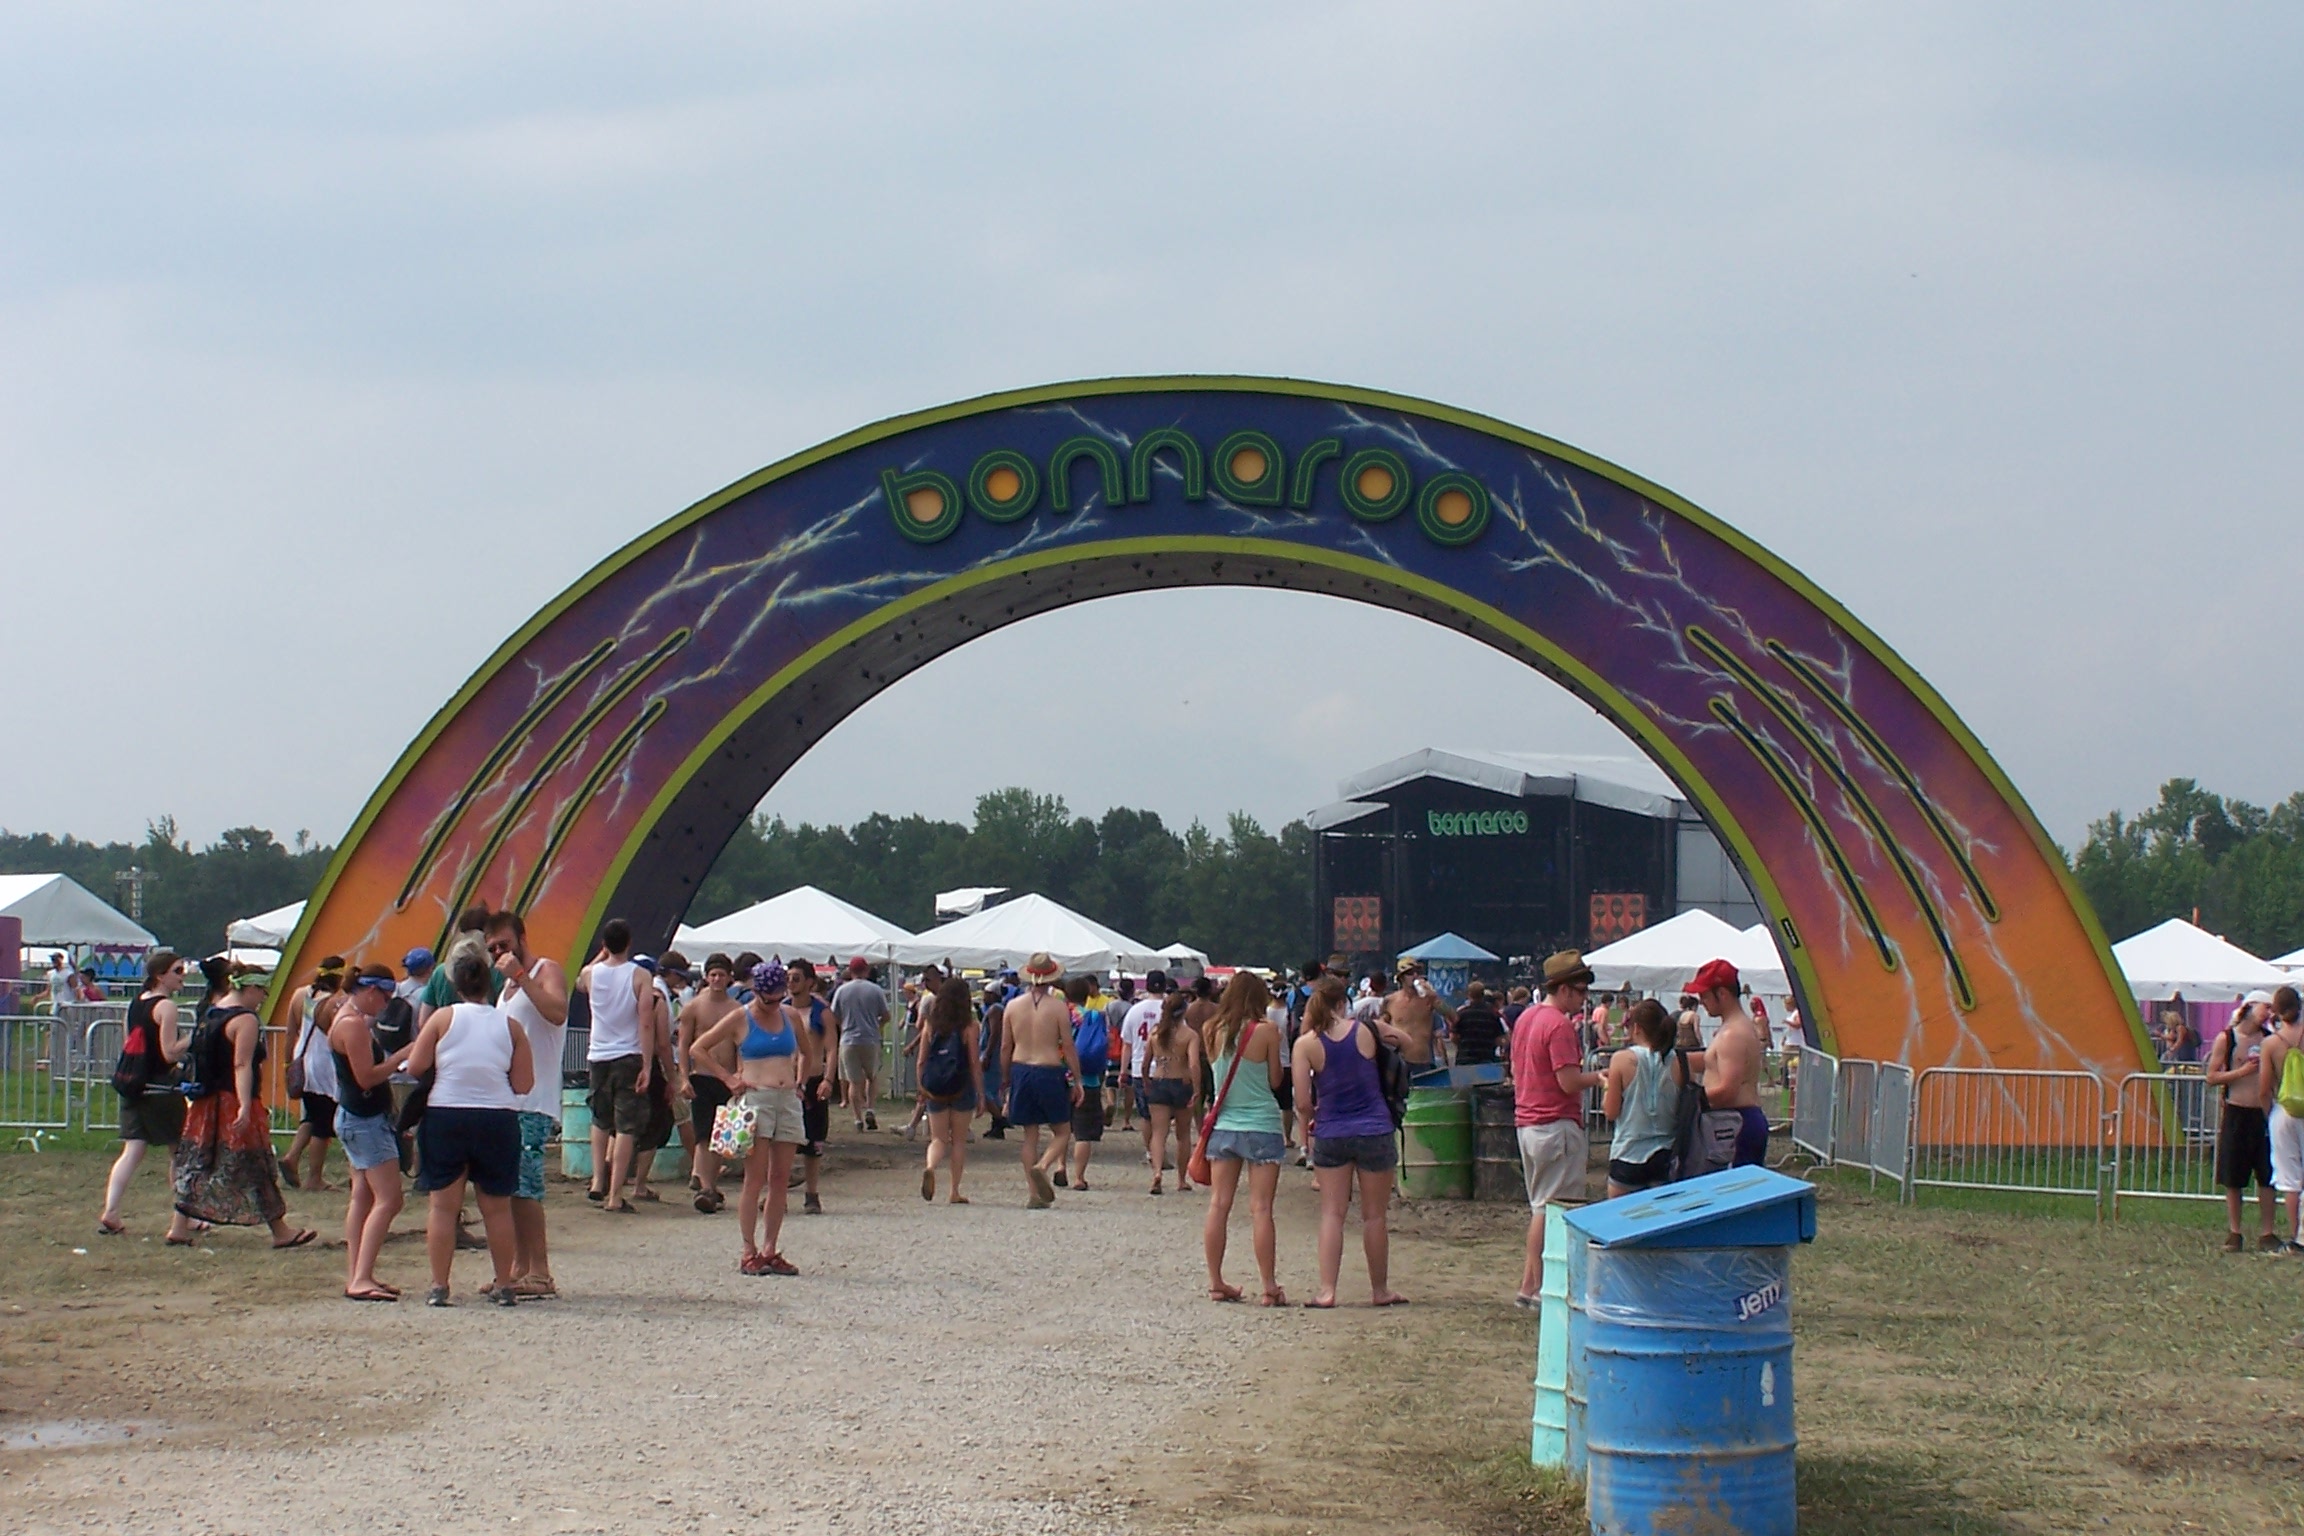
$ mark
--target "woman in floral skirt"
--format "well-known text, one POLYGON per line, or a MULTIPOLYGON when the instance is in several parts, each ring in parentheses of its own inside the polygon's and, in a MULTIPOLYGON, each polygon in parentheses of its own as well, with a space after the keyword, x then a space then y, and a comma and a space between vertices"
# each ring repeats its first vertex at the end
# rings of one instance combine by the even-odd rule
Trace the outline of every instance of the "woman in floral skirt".
POLYGON ((259 972, 232 966, 220 957, 201 962, 212 993, 192 1048, 191 1078, 208 1090, 191 1101, 171 1165, 178 1212, 187 1217, 220 1225, 267 1225, 275 1248, 294 1248, 313 1242, 318 1233, 289 1226, 278 1182, 278 1164, 257 1082, 264 1055, 258 1010, 264 1002, 269 978, 259 972))

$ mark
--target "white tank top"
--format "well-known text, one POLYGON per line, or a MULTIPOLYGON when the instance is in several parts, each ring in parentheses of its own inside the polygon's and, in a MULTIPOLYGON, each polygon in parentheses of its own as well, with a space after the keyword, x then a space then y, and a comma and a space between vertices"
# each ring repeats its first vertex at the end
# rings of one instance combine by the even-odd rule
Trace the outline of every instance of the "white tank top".
POLYGON ((502 1011, 490 1005, 465 1002, 452 1005, 449 1024, 437 1041, 435 1063, 436 1077, 427 1102, 431 1108, 518 1109, 519 1097, 513 1092, 509 1075, 513 1052, 510 1022, 502 1011))
POLYGON ((566 1031, 566 1023, 555 1025, 548 1021, 526 991, 507 984, 499 1000, 499 1010, 525 1031, 531 1047, 536 1079, 531 1092, 519 1099, 518 1109, 548 1116, 557 1124, 561 1119, 561 1069, 566 1031))
POLYGON ((589 985, 591 1028, 587 1054, 588 1061, 602 1061, 640 1054, 639 1008, 633 985, 634 964, 628 960, 620 962, 602 962, 592 965, 589 985))
MULTIPOLYGON (((321 997, 310 997, 305 1004, 298 1058, 303 1063, 305 1094, 331 1098, 339 1097, 334 1068, 334 1060, 327 1032, 317 1027, 315 1021, 321 997)), ((338 1006, 352 1006, 348 1001, 338 1006)))

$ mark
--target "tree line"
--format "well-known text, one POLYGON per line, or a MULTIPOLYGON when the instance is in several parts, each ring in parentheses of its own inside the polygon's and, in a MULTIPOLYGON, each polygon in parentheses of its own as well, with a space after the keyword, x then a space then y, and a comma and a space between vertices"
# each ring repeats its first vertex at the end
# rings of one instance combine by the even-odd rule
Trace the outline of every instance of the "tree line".
POLYGON ((1044 895, 1147 944, 1187 943, 1226 963, 1300 965, 1314 942, 1311 832, 1299 821, 1270 834, 1251 816, 1234 812, 1219 833, 1196 820, 1179 832, 1151 811, 1114 807, 1095 820, 1073 814, 1062 797, 1009 787, 979 796, 972 824, 876 814, 845 828, 756 816, 729 842, 700 888, 688 921, 706 921, 806 882, 917 932, 935 925, 934 894, 963 886, 1000 886, 1044 895))
MULTIPOLYGON (((971 823, 876 814, 845 828, 757 816, 739 830, 703 880, 689 921, 701 922, 808 882, 915 931, 934 926, 933 893, 966 885, 997 885, 1044 894, 1151 945, 1183 940, 1225 962, 1294 965, 1309 955, 1314 939, 1311 832, 1299 821, 1270 834, 1252 817, 1235 812, 1218 832, 1196 820, 1179 831, 1150 811, 1115 807, 1094 820, 1071 813, 1062 797, 1009 787, 980 796, 971 823)), ((2267 810, 2175 778, 2162 787, 2157 805, 2131 816, 2116 811, 2095 822, 2069 862, 2109 936, 2118 940, 2174 915, 2191 919, 2262 956, 2304 948, 2304 791, 2267 810)), ((299 832, 291 848, 258 827, 235 828, 198 850, 163 816, 134 844, 0 831, 0 873, 62 872, 126 911, 130 902, 117 872, 144 869, 144 926, 182 953, 212 953, 230 921, 309 896, 334 851, 299 832)))
POLYGON ((298 832, 293 848, 281 845, 270 831, 250 826, 228 830, 204 848, 195 850, 168 816, 149 824, 143 841, 95 843, 67 835, 0 833, 0 873, 62 873, 125 913, 132 910, 132 896, 120 873, 138 868, 143 872, 142 923, 162 944, 193 957, 211 954, 223 946, 225 928, 236 919, 268 911, 308 896, 316 887, 334 850, 298 832))
POLYGON ((2202 789, 2192 778, 2165 782, 2156 805, 2131 817, 2114 812, 2094 823, 2072 862, 2073 872, 2111 939, 2117 941, 2172 917, 2183 917, 2261 957, 2278 957, 2304 946, 2304 791, 2268 809, 2202 789))
MULTIPOLYGON (((1220 958, 1276 965, 1301 963, 1313 942, 1311 835, 1301 822, 1269 834, 1249 815, 1233 814, 1219 833, 1196 821, 1178 831, 1153 812, 1115 807, 1096 820, 1073 814, 1061 797, 1010 787, 980 796, 972 823, 875 814, 847 828, 756 817, 739 829, 702 882, 688 921, 702 922, 806 883, 919 932, 934 925, 934 894, 965 885, 996 885, 1043 894, 1150 945, 1185 941, 1220 958)), ((261 828, 237 828, 196 850, 164 816, 139 844, 0 832, 0 872, 62 872, 125 911, 130 899, 116 873, 138 866, 145 871, 143 924, 170 947, 189 954, 213 953, 231 921, 309 896, 334 852, 299 833, 292 849, 261 828)))

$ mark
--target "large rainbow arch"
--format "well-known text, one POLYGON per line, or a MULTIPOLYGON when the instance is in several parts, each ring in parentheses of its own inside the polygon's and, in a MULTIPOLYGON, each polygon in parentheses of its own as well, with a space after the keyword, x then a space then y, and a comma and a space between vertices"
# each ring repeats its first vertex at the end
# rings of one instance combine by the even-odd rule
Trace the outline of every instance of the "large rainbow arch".
POLYGON ((1769 913, 1812 1021, 1842 1053, 1913 1063, 2085 1069, 2113 1078, 2150 1060, 2107 944, 2051 841, 1997 766, 1941 698, 1880 640, 1790 566, 1681 498, 1578 450, 1481 415, 1375 391, 1280 378, 1163 377, 1087 381, 988 396, 868 426, 757 472, 655 527, 603 561, 507 640, 409 745, 347 834, 282 959, 286 979, 324 952, 387 959, 441 940, 454 912, 474 899, 523 910, 539 949, 576 960, 606 915, 624 915, 650 943, 666 941, 714 857, 777 778, 845 715, 907 672, 991 629, 1072 603, 1142 589, 1212 583, 1321 592, 1414 614, 1517 656, 1608 715, 1674 779, 1719 835, 1769 913))

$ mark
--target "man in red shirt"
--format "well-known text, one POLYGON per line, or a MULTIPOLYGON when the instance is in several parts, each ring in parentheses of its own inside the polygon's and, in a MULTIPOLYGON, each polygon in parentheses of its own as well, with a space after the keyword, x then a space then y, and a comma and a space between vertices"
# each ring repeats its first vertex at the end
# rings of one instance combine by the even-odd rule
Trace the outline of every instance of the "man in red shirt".
POLYGON ((1570 1015, 1583 1007, 1593 976, 1578 951, 1565 951, 1545 961, 1542 1001, 1524 1011, 1513 1027, 1509 1056, 1517 1132, 1527 1194, 1532 1210, 1524 1271, 1516 1306, 1535 1309, 1542 1276, 1546 1203, 1556 1199, 1583 1200, 1587 1192, 1588 1148, 1583 1116, 1585 1091, 1602 1083, 1601 1073, 1586 1070, 1579 1035, 1570 1015))

